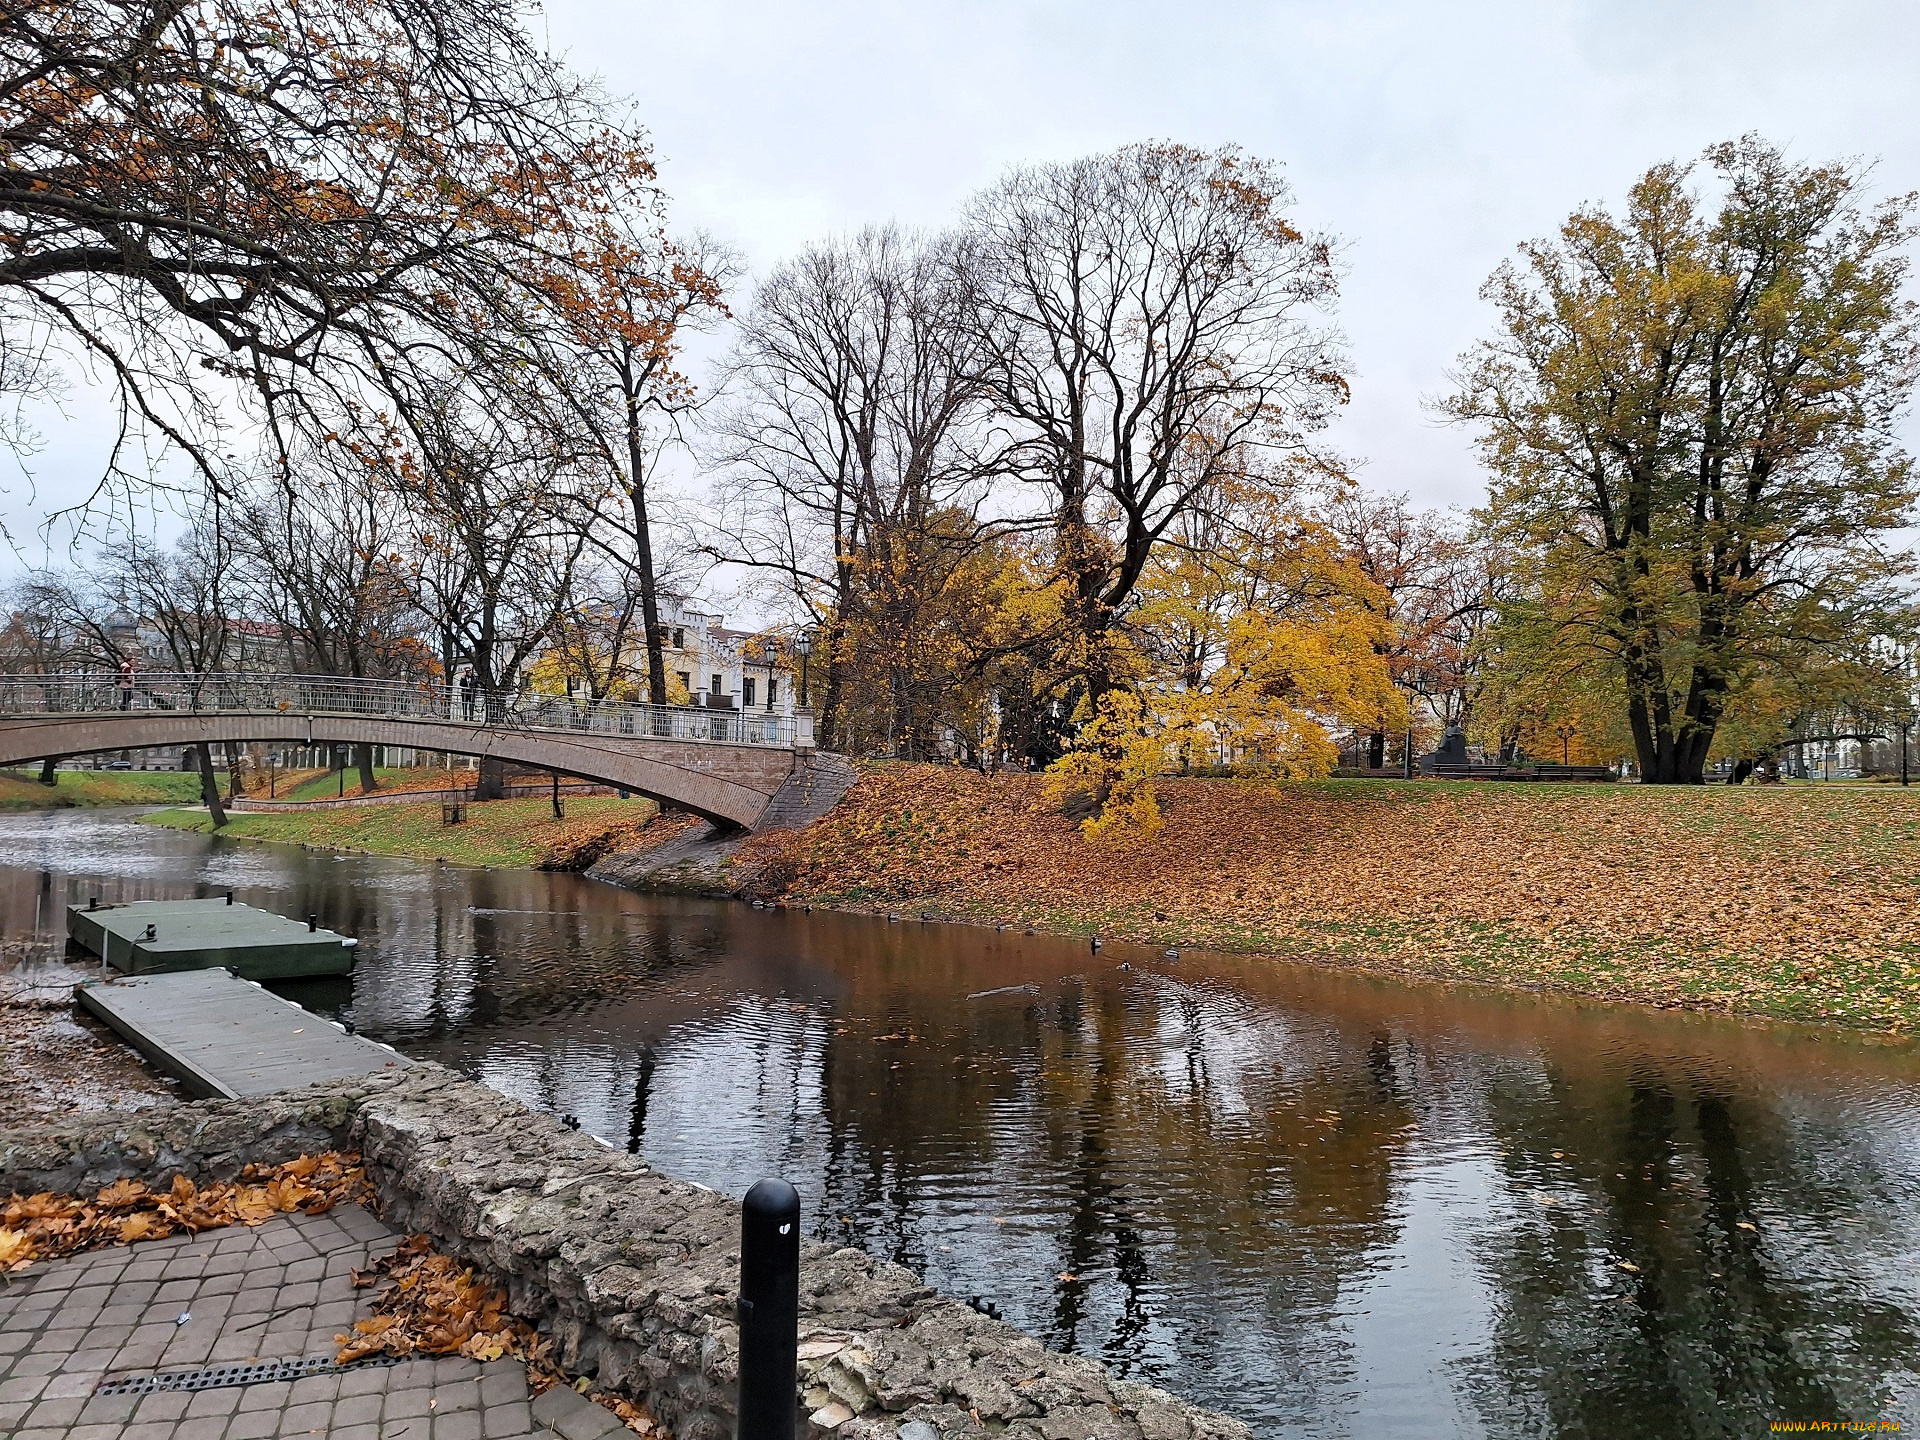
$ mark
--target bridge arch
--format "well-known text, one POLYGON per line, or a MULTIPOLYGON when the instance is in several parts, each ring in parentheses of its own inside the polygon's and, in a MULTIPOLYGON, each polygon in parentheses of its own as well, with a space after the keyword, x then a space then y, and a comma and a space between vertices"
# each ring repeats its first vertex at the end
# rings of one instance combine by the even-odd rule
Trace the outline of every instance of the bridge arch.
POLYGON ((724 826, 753 830, 796 765, 796 751, 788 747, 492 724, 474 724, 448 718, 294 712, 286 710, 204 712, 136 709, 116 713, 0 715, 0 765, 8 766, 82 753, 228 742, 293 743, 307 745, 368 744, 493 758, 618 786, 659 801, 680 806, 724 826))

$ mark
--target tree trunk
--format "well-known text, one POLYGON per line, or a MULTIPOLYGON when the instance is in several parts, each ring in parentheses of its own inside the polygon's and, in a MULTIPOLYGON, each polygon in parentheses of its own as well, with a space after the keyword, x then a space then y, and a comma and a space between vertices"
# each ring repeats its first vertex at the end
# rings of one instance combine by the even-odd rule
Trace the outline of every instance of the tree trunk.
POLYGON ((1376 770, 1384 768, 1385 758, 1386 737, 1384 731, 1377 730, 1369 736, 1367 751, 1367 761, 1368 767, 1376 770))
POLYGON ((845 676, 841 655, 844 626, 840 618, 844 611, 837 605, 825 630, 824 680, 819 703, 813 706, 818 717, 817 740, 819 748, 831 751, 839 748, 846 738, 840 734, 839 720, 845 676))
POLYGON ((44 786, 52 787, 57 785, 57 777, 56 770, 59 757, 48 757, 43 760, 38 782, 44 786))
POLYGON ((630 404, 628 418, 629 490, 635 529, 636 558, 647 658, 647 691, 649 704, 667 705, 668 695, 657 596, 657 590, 645 490, 643 462, 636 415, 630 404))
POLYGON ((479 762, 478 781, 475 794, 476 801, 497 800, 504 797, 504 762, 495 757, 483 756, 479 762))
POLYGON ((355 762, 359 771, 362 794, 372 794, 377 788, 378 782, 374 772, 373 755, 373 746, 367 742, 353 746, 355 762))
POLYGON ((208 809, 214 830, 223 828, 227 821, 226 813, 221 801, 209 745, 204 742, 197 742, 192 748, 200 776, 203 800, 208 809))

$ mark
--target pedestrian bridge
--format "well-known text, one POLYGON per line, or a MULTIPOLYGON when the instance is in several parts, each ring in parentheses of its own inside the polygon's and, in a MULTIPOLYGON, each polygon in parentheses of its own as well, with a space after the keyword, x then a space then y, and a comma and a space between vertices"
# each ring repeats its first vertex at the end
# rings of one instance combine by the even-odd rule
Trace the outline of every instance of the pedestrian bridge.
POLYGON ((134 675, 130 691, 114 672, 0 676, 0 766, 101 751, 226 742, 277 742, 310 745, 372 744, 497 759, 614 785, 687 809, 719 824, 753 829, 812 747, 811 717, 691 706, 662 706, 520 694, 456 693, 444 685, 295 675, 134 675))

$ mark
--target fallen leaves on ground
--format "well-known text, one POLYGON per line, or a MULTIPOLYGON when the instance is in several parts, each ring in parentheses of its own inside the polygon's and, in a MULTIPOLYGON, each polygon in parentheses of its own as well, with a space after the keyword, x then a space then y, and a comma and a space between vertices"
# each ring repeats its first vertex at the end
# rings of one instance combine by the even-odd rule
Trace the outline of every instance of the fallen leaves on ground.
POLYGON ((46 1192, 28 1196, 13 1194, 0 1211, 0 1273, 22 1268, 31 1262, 113 1245, 241 1224, 255 1226, 274 1216, 297 1211, 316 1216, 342 1202, 363 1200, 368 1193, 364 1170, 357 1156, 329 1152, 299 1157, 278 1167, 248 1167, 237 1180, 200 1186, 180 1175, 164 1190, 131 1180, 118 1180, 98 1190, 91 1198, 46 1192))
MULTIPOLYGON (((336 1338, 341 1365, 380 1355, 396 1357, 458 1355, 486 1363, 509 1356, 526 1364, 530 1388, 535 1395, 569 1381, 551 1358, 551 1341, 540 1336, 529 1323, 509 1313, 507 1292, 487 1276, 432 1248, 429 1236, 409 1236, 392 1251, 351 1276, 355 1287, 385 1286, 372 1302, 373 1314, 336 1338)), ((655 1423, 644 1407, 616 1394, 585 1392, 641 1435, 655 1433, 655 1423)))
POLYGON ((650 814, 637 819, 617 817, 593 816, 562 821, 541 836, 541 852, 534 868, 553 871, 584 871, 608 854, 629 849, 641 843, 653 820, 650 814))
POLYGON ((935 911, 951 917, 1147 941, 1312 957, 1428 975, 1550 987, 1648 1003, 1760 1012, 1905 1031, 1920 1025, 1920 796, 1894 787, 1803 788, 1514 785, 1345 781, 1279 784, 1193 777, 1157 781, 1165 826, 1154 838, 1130 845, 1094 843, 1043 797, 1041 776, 985 776, 955 767, 872 765, 837 809, 808 830, 755 836, 740 850, 737 873, 760 876, 760 893, 796 902, 935 911))
POLYGON ((46 964, 27 971, 0 972, 0 1075, 6 1076, 6 1122, 9 1126, 70 1120, 76 1114, 139 1110, 172 1105, 179 1094, 175 1083, 155 1073, 109 1031, 75 1012, 72 997, 74 984, 98 971, 60 964, 46 964))

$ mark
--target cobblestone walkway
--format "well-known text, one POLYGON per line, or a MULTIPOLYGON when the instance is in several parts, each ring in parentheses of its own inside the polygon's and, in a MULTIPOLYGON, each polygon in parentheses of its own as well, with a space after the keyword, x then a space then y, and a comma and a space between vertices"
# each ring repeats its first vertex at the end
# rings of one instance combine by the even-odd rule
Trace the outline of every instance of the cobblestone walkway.
POLYGON ((253 1228, 237 1227, 105 1249, 34 1265, 0 1282, 0 1435, 22 1440, 259 1440, 283 1436, 326 1436, 333 1440, 482 1440, 534 1436, 587 1440, 625 1430, 610 1412, 561 1387, 529 1403, 524 1367, 508 1360, 484 1365, 457 1357, 325 1369, 296 1378, 131 1391, 103 1394, 100 1390, 228 1366, 228 1374, 257 1362, 332 1360, 334 1335, 365 1314, 373 1292, 353 1290, 348 1273, 393 1246, 398 1237, 359 1205, 344 1205, 322 1216, 287 1215, 253 1228))

